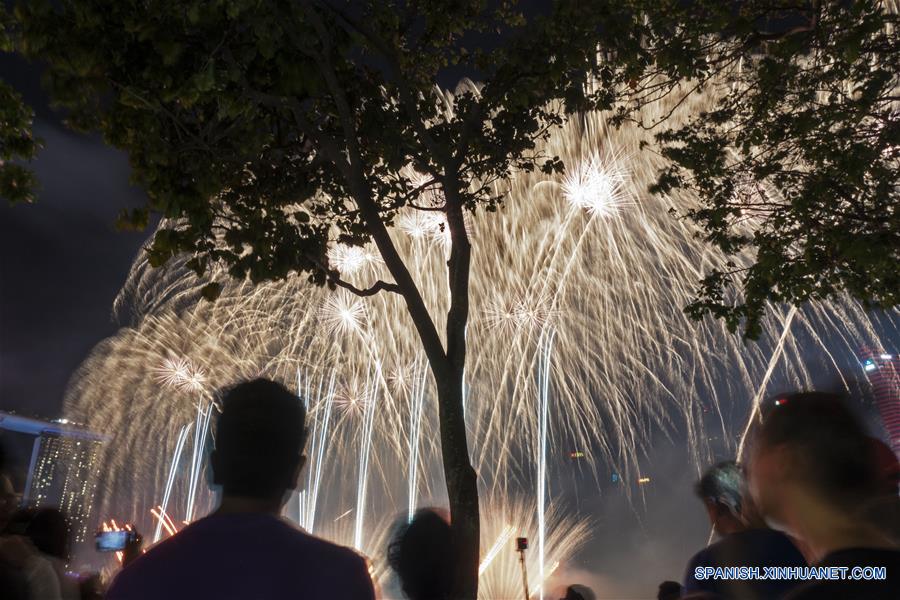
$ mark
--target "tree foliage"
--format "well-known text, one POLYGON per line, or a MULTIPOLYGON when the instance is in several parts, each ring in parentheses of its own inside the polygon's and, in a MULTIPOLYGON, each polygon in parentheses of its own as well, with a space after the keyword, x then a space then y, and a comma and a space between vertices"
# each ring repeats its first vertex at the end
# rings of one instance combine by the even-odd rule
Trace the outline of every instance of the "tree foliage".
MULTIPOLYGON (((34 138, 32 129, 33 111, 25 103, 23 99, 11 86, 0 80, 0 197, 13 204, 22 202, 29 203, 34 200, 34 193, 37 183, 33 172, 19 162, 32 160, 39 149, 39 141, 34 138)), ((10 52, 14 50, 12 23, 8 13, 0 6, 0 52, 10 52)))
POLYGON ((900 164, 900 50, 898 15, 876 0, 848 2, 766 2, 741 2, 738 13, 710 4, 705 13, 692 6, 698 27, 723 32, 709 39, 704 68, 691 75, 719 96, 713 110, 693 116, 682 128, 664 130, 656 136, 671 163, 661 174, 654 190, 665 194, 680 189, 696 193, 701 205, 683 215, 702 226, 704 237, 734 258, 707 275, 687 313, 698 319, 707 313, 724 319, 732 330, 742 325, 749 338, 758 335, 767 301, 798 304, 847 294, 871 307, 893 308, 900 300, 900 207, 898 203, 898 176, 900 164), (736 257, 750 253, 750 265, 736 257))
MULTIPOLYGON (((491 8, 485 3, 368 3, 353 10, 343 3, 227 1, 208 2, 65 2, 62 12, 29 3, 19 9, 27 30, 25 53, 49 60, 52 98, 69 110, 68 122, 77 129, 102 131, 110 144, 128 150, 136 179, 149 191, 151 209, 173 220, 171 229, 159 231, 149 253, 157 266, 180 251, 196 254, 195 268, 202 276, 211 260, 227 262, 235 276, 263 280, 305 271, 314 283, 340 283, 339 275, 327 267, 326 247, 336 240, 352 245, 367 242, 372 235, 356 196, 364 192, 380 220, 389 225, 398 210, 446 184, 447 171, 453 171, 461 209, 494 209, 501 198, 491 188, 516 169, 560 170, 558 158, 539 154, 534 147, 563 116, 559 106, 546 105, 549 98, 567 96, 570 108, 591 105, 571 75, 591 68, 593 43, 560 45, 553 61, 527 61, 517 48, 535 49, 538 39, 489 51, 466 45, 465 36, 513 34, 523 19, 504 5, 491 8), (467 89, 450 98, 434 88, 442 70, 449 67, 487 75, 484 87, 467 89)), ((554 30, 548 25, 540 34, 549 47, 554 30)), ((139 223, 147 216, 142 210, 130 216, 139 223)))

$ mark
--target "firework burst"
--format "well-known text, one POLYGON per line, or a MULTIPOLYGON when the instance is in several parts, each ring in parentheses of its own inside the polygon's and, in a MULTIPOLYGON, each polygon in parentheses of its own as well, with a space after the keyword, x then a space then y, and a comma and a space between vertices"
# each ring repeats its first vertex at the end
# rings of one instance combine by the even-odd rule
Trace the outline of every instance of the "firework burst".
POLYGON ((171 355, 166 358, 156 370, 156 380, 163 385, 187 392, 204 392, 207 381, 205 373, 202 368, 197 367, 187 358, 171 355))
MULTIPOLYGON (((544 574, 571 554, 588 529, 557 497, 554 476, 569 465, 568 448, 590 449, 590 468, 615 467, 625 480, 637 480, 638 460, 654 432, 681 432, 696 465, 711 460, 710 436, 735 442, 741 433, 722 409, 743 411, 770 381, 799 388, 811 387, 814 373, 834 370, 861 345, 880 346, 880 335, 898 335, 898 312, 870 313, 848 300, 811 304, 791 313, 786 307, 770 305, 759 344, 749 344, 716 320, 692 321, 683 312, 699 280, 726 257, 702 242, 691 222, 671 217, 698 204, 689 195, 651 196, 646 191, 662 164, 660 156, 639 149, 653 137, 638 127, 606 128, 608 114, 590 113, 555 132, 540 150, 565 161, 566 176, 520 173, 495 194, 506 197, 501 212, 468 215, 473 244, 465 406, 471 456, 485 498, 524 498, 520 516, 506 504, 485 503, 483 557, 510 526, 520 535, 538 536, 538 495, 545 497, 544 574), (541 343, 553 334, 552 350, 541 343)), ((429 373, 422 384, 408 369, 421 357, 421 345, 402 299, 392 293, 363 298, 308 285, 304 277, 257 284, 227 279, 217 303, 201 302, 200 283, 181 258, 162 269, 151 269, 143 255, 137 260, 116 303, 117 314, 131 323, 97 346, 75 376, 66 397, 67 416, 113 436, 101 457, 104 480, 97 499, 102 514, 146 515, 156 506, 176 522, 185 520, 184 499, 193 497, 193 515, 203 515, 213 496, 191 482, 203 481, 202 466, 186 469, 199 417, 195 394, 172 394, 170 390, 218 389, 260 375, 293 383, 302 371, 312 381, 333 381, 333 400, 311 402, 310 417, 328 436, 316 435, 315 480, 291 517, 317 526, 316 534, 382 557, 380 524, 421 505, 444 504, 436 389, 429 373), (324 419, 332 401, 340 416, 324 419), (149 448, 148 452, 122 452, 122 448, 149 448)), ((442 212, 405 207, 391 232, 441 330, 448 307, 446 258, 433 241, 445 235, 442 212)), ((515 557, 500 548, 483 571, 484 597, 506 597, 521 590, 515 557)), ((352 275, 390 280, 382 262, 366 260, 352 275)), ((694 96, 681 106, 675 119, 709 108, 709 97, 694 96)), ((670 105, 646 106, 644 120, 650 123, 669 111, 670 105)), ((359 261, 330 256, 333 265, 360 265, 359 261)), ((752 256, 740 256, 738 266, 750 265, 752 256)), ((148 530, 159 524, 154 520, 137 525, 148 530)))
POLYGON ((593 153, 587 160, 583 160, 565 174, 560 184, 563 196, 570 205, 576 208, 585 210, 591 214, 601 217, 609 217, 616 214, 625 207, 634 204, 627 171, 624 166, 625 161, 617 158, 613 155, 604 160, 597 153, 593 153))
POLYGON ((364 302, 359 298, 344 290, 340 290, 335 293, 326 297, 323 303, 321 312, 323 321, 331 332, 340 334, 361 331, 366 315, 366 308, 364 302))
POLYGON ((336 244, 329 250, 328 254, 329 264, 335 268, 343 275, 352 275, 359 272, 369 265, 380 263, 381 261, 380 257, 369 247, 349 246, 342 244, 336 244))

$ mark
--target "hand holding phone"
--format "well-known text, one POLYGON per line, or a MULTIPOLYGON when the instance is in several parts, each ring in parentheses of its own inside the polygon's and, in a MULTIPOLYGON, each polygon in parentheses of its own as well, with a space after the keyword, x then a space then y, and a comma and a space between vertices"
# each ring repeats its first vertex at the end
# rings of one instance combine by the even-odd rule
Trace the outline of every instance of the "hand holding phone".
POLYGON ((128 546, 136 541, 138 533, 132 528, 109 531, 98 531, 95 537, 96 549, 100 552, 115 552, 124 551, 128 546))

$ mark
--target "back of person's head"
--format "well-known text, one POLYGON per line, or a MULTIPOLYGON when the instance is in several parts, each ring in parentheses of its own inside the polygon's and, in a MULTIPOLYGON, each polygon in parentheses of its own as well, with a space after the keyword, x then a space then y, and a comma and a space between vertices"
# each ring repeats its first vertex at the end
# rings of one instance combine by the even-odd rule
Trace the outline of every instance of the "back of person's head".
POLYGON ((863 426, 841 397, 835 394, 816 392, 805 392, 779 396, 768 403, 768 410, 763 413, 763 421, 756 434, 754 453, 778 451, 777 468, 782 469, 784 478, 807 488, 832 504, 848 507, 875 490, 877 483, 870 440, 863 426))
POLYGON ((682 597, 682 588, 681 584, 675 581, 664 581, 659 584, 657 600, 676 600, 682 597))
POLYGON ((405 520, 396 528, 388 549, 388 562, 400 580, 404 593, 412 600, 441 600, 450 596, 453 570, 453 559, 451 531, 448 521, 434 509, 419 509, 409 523, 405 520))
POLYGON ((735 461, 722 461, 709 468, 695 485, 695 493, 700 499, 720 506, 727 510, 736 517, 740 517, 745 490, 745 486, 743 472, 735 461))
POLYGON ((279 497, 296 485, 298 473, 303 464, 303 450, 305 442, 305 408, 299 398, 280 384, 266 379, 256 379, 236 385, 225 392, 221 400, 221 411, 215 427, 215 448, 211 458, 214 483, 221 485, 224 495, 262 499, 279 497))
POLYGON ((26 527, 26 535, 41 553, 68 561, 70 551, 70 530, 68 522, 64 514, 58 508, 39 508, 34 511, 26 527))
POLYGON ((591 589, 583 585, 577 584, 566 587, 566 594, 562 600, 595 600, 596 596, 591 589))

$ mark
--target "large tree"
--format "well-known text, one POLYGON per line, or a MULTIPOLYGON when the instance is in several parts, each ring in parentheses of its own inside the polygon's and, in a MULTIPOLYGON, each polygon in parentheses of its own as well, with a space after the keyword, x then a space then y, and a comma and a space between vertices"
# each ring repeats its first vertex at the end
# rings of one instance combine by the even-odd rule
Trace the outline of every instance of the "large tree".
MULTIPOLYGON (((562 3, 545 16, 523 17, 509 2, 399 1, 118 0, 67 0, 55 7, 30 1, 18 7, 25 54, 46 61, 52 98, 68 110, 68 123, 81 130, 100 130, 110 144, 128 151, 135 179, 147 189, 151 209, 167 218, 147 250, 151 264, 161 265, 176 255, 190 254, 190 265, 202 278, 212 263, 226 264, 234 277, 259 281, 305 274, 312 283, 344 288, 362 296, 388 292, 402 296, 436 381, 442 457, 458 566, 455 597, 476 597, 479 554, 479 512, 476 474, 470 464, 463 410, 471 248, 465 225, 466 211, 495 210, 502 198, 502 185, 514 171, 540 169, 550 174, 563 168, 558 158, 540 153, 540 141, 572 111, 612 107, 613 68, 597 63, 597 32, 605 27, 619 31, 606 52, 641 70, 635 17, 612 10, 604 3, 562 3), (451 305, 442 319, 431 312, 388 229, 401 208, 440 214, 450 238, 446 283, 451 305), (351 245, 375 244, 392 279, 357 288, 328 262, 328 248, 335 243, 351 245), (439 85, 450 76, 475 75, 481 83, 446 94, 439 85), (590 73, 602 76, 608 85, 584 86, 590 73)), ((147 210, 139 210, 123 219, 136 225, 146 221, 147 210)), ((214 300, 221 283, 209 282, 203 295, 214 300)))

